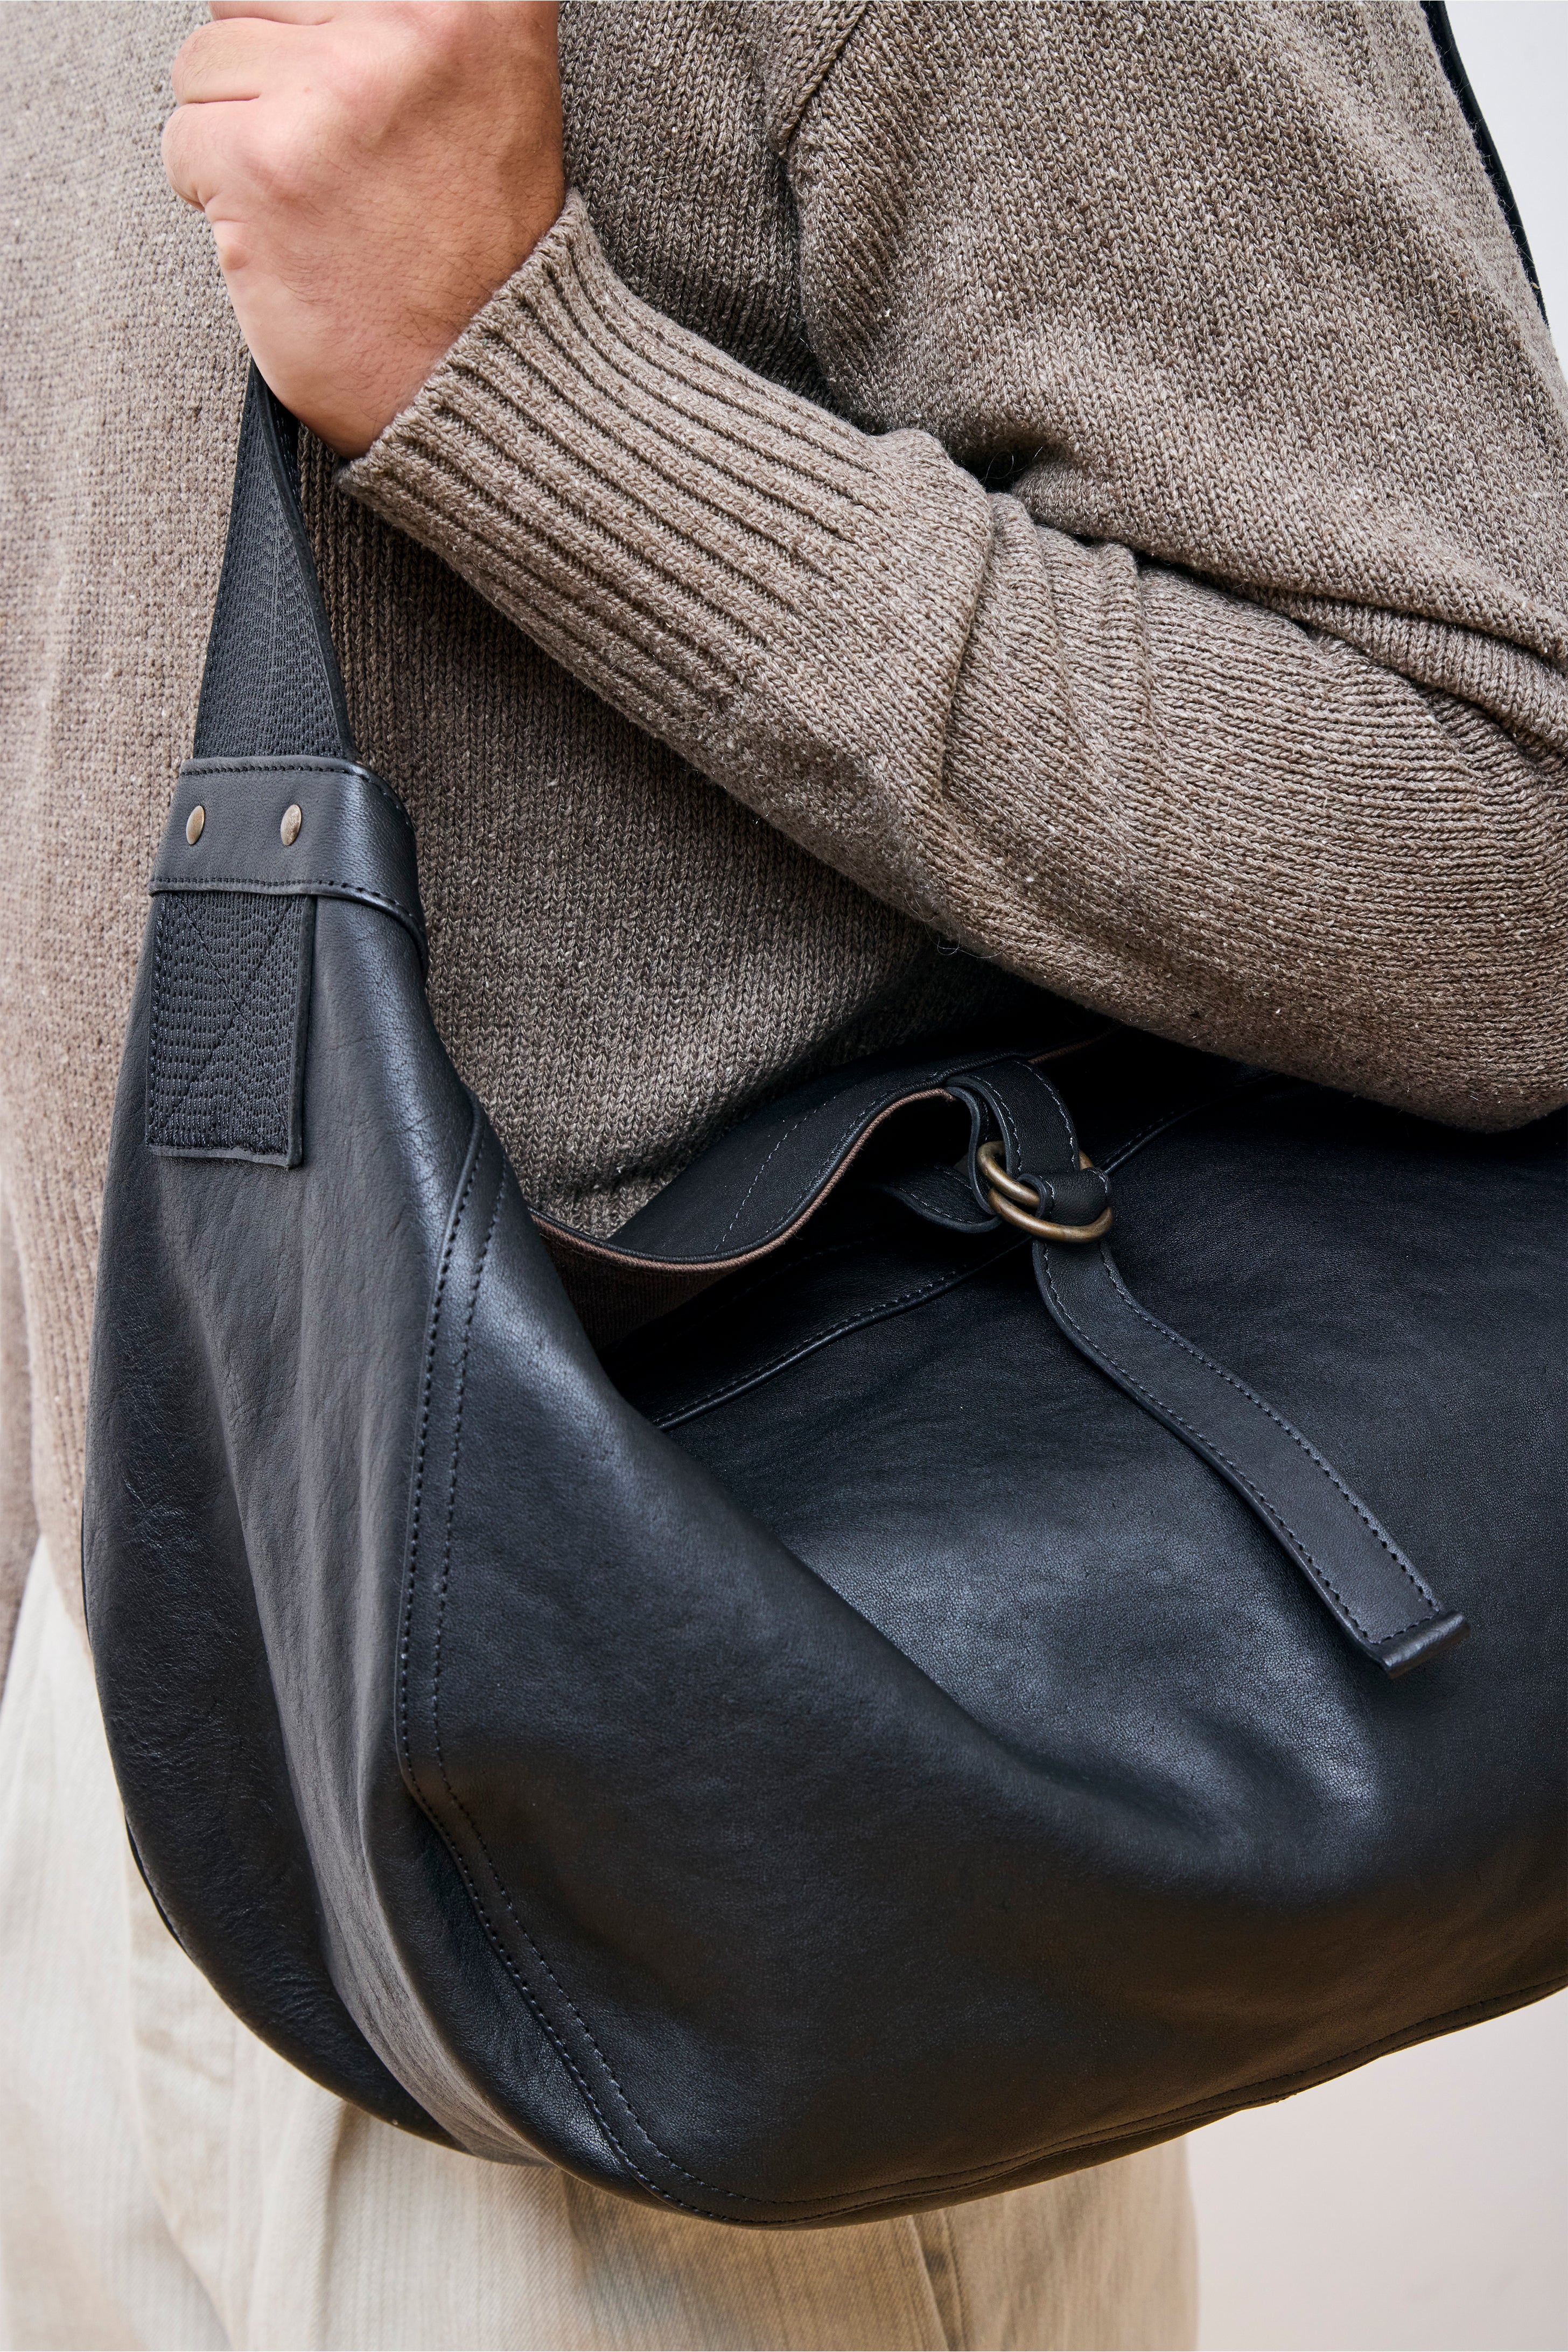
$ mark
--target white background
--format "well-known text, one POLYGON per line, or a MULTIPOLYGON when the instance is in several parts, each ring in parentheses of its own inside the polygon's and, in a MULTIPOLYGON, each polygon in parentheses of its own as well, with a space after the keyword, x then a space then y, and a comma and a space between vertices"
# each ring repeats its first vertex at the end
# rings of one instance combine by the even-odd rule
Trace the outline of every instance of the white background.
MULTIPOLYGON (((1303 2347, 1306 2352, 1561 2352, 1568 2332, 1568 1993, 1514 2015, 1390 2058, 1280 2105, 1230 2118, 1190 2139, 1202 2257, 1202 2346, 1251 2352, 1303 2347)), ((1561 351, 1568 350, 1568 6, 1563 0, 1449 0, 1456 38, 1520 206, 1561 351)))

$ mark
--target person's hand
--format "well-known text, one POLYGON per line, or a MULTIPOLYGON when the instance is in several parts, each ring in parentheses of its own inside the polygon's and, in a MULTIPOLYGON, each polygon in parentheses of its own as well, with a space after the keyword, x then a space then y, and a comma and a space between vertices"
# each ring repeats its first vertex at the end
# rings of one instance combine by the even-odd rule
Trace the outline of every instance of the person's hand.
POLYGON ((213 21, 186 40, 173 66, 176 109, 163 130, 163 165, 176 194, 207 215, 241 332, 276 396, 342 456, 359 455, 412 397, 468 322, 529 254, 559 214, 564 196, 555 6, 549 0, 212 0, 213 21))

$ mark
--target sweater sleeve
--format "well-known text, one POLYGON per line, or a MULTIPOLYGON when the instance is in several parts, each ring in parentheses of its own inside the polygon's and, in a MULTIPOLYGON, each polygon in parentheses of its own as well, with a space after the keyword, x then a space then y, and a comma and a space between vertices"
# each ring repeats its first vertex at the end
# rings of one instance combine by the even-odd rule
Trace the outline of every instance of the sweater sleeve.
POLYGON ((570 671, 816 856, 987 959, 1126 1022, 1468 1125, 1516 1123, 1562 1100, 1568 853, 1568 427, 1561 380, 1479 164, 1411 10, 1357 30, 1358 11, 1268 11, 1269 31, 1237 10, 1181 13, 1196 52, 1184 62, 1104 53, 1145 21, 1135 12, 1020 9, 978 41, 969 12, 871 7, 806 105, 776 107, 802 222, 805 316, 839 415, 762 379, 634 297, 610 269, 579 200, 468 330, 412 405, 345 475, 345 487, 445 558, 570 671))

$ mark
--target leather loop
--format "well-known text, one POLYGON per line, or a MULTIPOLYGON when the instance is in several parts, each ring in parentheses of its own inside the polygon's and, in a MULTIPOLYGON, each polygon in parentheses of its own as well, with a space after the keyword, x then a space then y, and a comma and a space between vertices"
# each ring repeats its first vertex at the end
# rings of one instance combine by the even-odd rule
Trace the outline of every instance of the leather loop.
MULTIPOLYGON (((1458 1644, 1469 1631, 1462 1616, 1447 1609, 1377 1519, 1305 1435, 1239 1379, 1142 1307, 1126 1287, 1105 1241, 1090 1245, 1041 1240, 1034 1247, 1040 1294, 1059 1330, 1131 1399, 1212 1465, 1257 1513, 1353 1643, 1392 1676, 1458 1644)), ((1083 1181, 1078 1140, 1068 1108, 1042 1071, 1023 1061, 1007 1059, 966 1075, 952 1089, 992 1114, 1005 1140, 1008 1170, 1058 1197, 1083 1181)))
POLYGON ((368 770, 345 761, 285 756, 275 760, 195 760, 184 764, 149 887, 152 894, 233 891, 353 899, 390 915, 410 932, 425 962, 427 945, 419 896, 413 828, 398 797, 368 770))

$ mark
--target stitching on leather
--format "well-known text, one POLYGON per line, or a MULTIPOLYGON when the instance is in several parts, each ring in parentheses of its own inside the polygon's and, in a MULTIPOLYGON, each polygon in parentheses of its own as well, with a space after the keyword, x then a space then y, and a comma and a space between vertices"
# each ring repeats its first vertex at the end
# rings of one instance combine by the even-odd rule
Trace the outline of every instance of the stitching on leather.
POLYGON ((163 952, 162 909, 154 926, 153 984, 149 1014, 148 1076, 144 1110, 144 1132, 152 1122, 152 1102, 156 1091, 156 1078, 159 1024, 155 1016, 155 1009, 163 1000, 160 981, 163 952))
MULTIPOLYGON (((504 1196, 504 1182, 499 1187, 485 1234, 478 1254, 465 1317, 455 1388, 451 1470, 448 1484, 442 1569, 433 1653, 431 1714, 433 1742, 443 1787, 450 1803, 466 1822, 514 1923, 538 1963, 577 2021, 637 2129, 662 2159, 698 2185, 711 2189, 715 2186, 697 2179, 668 2158, 641 2126, 594 2033, 525 1927, 478 1825, 453 1787, 446 1764, 439 1728, 438 1698, 441 1647, 447 1597, 449 1586, 455 1502, 460 1462, 468 1363, 478 1297, 504 1196)), ((605 2134, 635 2177, 657 2194, 665 2195, 637 2167, 606 2119, 590 2087, 507 1954, 498 1943, 502 1957, 559 2052, 605 2134)), ((459 1853, 458 1867, 492 1941, 496 1941, 482 1899, 459 1853)), ((466 1212, 466 1204, 454 1227, 454 1237, 466 1212)))
POLYGON ((1064 1147, 1069 1157, 1069 1172, 1074 1166, 1080 1149, 1073 1124, 1064 1103, 1044 1075, 1031 1065, 1025 1063, 1024 1067, 1047 1096, 1049 1112, 1062 1126, 1064 1132, 1064 1147))
POLYGON ((241 777, 268 772, 277 774, 325 773, 359 783, 369 783, 398 815, 412 828, 406 807, 395 793, 373 772, 355 763, 306 759, 290 761, 286 764, 260 758, 254 761, 220 761, 209 767, 192 762, 181 772, 194 782, 226 775, 241 777))
MULTIPOLYGON (((513 1899, 474 1820, 451 1784, 441 1748, 437 1706, 438 1676, 438 1635, 436 1675, 432 1684, 432 1727, 437 1763, 447 1800, 467 1823, 512 1920, 537 1963, 579 2025, 634 2127, 662 2162, 695 2185, 736 2201, 756 2204, 762 2201, 738 2191, 726 2190, 696 2176, 661 2147, 643 2126, 588 2023, 556 1975, 521 1917, 513 1899)), ((680 2203, 646 2177, 616 2134, 570 2053, 498 1938, 467 1866, 447 1838, 473 1902, 503 1959, 555 2046, 605 2135, 637 2179, 670 2202, 680 2203)), ((502 1194, 500 1189, 478 1257, 459 1359, 453 1422, 453 1465, 449 1492, 449 1512, 454 1502, 460 1450, 468 1356, 479 1289, 499 1215, 502 1194)), ((471 1178, 452 1229, 453 1247, 465 1217, 473 1182, 471 1178)), ((433 1378, 435 1339, 441 1318, 439 1302, 432 1319, 430 1359, 433 1378)), ((770 2200, 803 2204, 809 2200, 770 2200)), ((450 1523, 448 1519, 447 1557, 449 1560, 450 1523)), ((410 1605, 415 1579, 410 1577, 410 1605)))
MULTIPOLYGON (((1112 1357, 1106 1360, 1132 1391, 1158 1407, 1177 1427, 1203 1443, 1235 1476, 1237 1483, 1268 1519, 1288 1538, 1315 1580, 1337 1601, 1354 1630, 1370 1643, 1381 1638, 1364 1624, 1351 1604, 1324 1572, 1299 1533, 1289 1525, 1277 1507, 1208 1433, 1201 1431, 1112 1357)), ((1047 1252, 1041 1250, 1049 1293, 1063 1318, 1096 1355, 1101 1352, 1063 1300, 1051 1275, 1047 1252)), ((1102 1260, 1109 1255, 1101 1248, 1102 1260)), ((1195 1349, 1187 1350, 1197 1357, 1195 1349)))
MULTIPOLYGON (((261 971, 278 943, 282 919, 281 911, 244 979, 226 1025, 163 1115, 165 1127, 184 1107, 194 1090, 205 1078, 250 1005, 250 993, 261 971)), ((208 962, 221 976, 225 968, 198 924, 195 932, 208 962)), ((154 1021, 149 1055, 149 1075, 152 1078, 156 1034, 160 1024, 154 1021)), ((158 927, 160 946, 163 927, 161 920, 158 927)), ((158 969, 155 948, 154 972, 158 969)))
POLYGON ((1274 1077, 1277 1074, 1255 1071, 1237 1077, 1215 1091, 1192 1101, 1157 1119, 1122 1141, 1112 1146, 1099 1165, 1109 1175, 1147 1142, 1187 1119, 1221 1108, 1241 1094, 1258 1087, 1274 1077))
MULTIPOLYGON (((1182 1350, 1213 1376, 1227 1384, 1298 1446, 1359 1518, 1418 1595, 1429 1616, 1442 1614, 1442 1606, 1362 1503, 1314 1446, 1280 1414, 1226 1369, 1152 1315, 1129 1293, 1108 1250, 1102 1244, 1100 1254, 1114 1292, 1131 1313, 1166 1344, 1182 1350)), ((1297 1546, 1311 1574, 1340 1605, 1357 1632, 1371 1643, 1395 1640, 1425 1621, 1422 1615, 1390 1633, 1378 1634, 1363 1624, 1350 1602, 1276 1507, 1205 1432, 1201 1432, 1119 1364, 1116 1371, 1181 1426, 1210 1446, 1273 1523, 1297 1546)), ((1066 1306, 1051 1275, 1048 1252, 1039 1251, 1052 1298, 1073 1328, 1089 1339, 1066 1306)), ((1039 1071, 1023 1065, 1049 1096, 1052 1109, 1060 1114, 1055 1093, 1039 1071)), ((1021 1161, 1022 1148, 1009 1113, 1006 1120, 1021 1161)))
POLYGON ((341 892, 385 908, 424 929, 418 911, 402 902, 353 881, 323 876, 292 876, 283 884, 267 881, 254 875, 165 877, 161 872, 155 872, 148 887, 149 895, 200 895, 205 892, 232 888, 255 891, 267 896, 307 895, 313 890, 341 892))
POLYGON ((505 1187, 500 1185, 477 1260, 465 1318, 457 1381, 451 1470, 447 1488, 442 1560, 433 1650, 431 1715, 435 1752, 449 1793, 439 1727, 438 1696, 446 1608, 450 1579, 455 1503, 460 1459, 462 1421, 471 1331, 481 1280, 501 1205, 505 1187))
MULTIPOLYGON (((405 1605, 399 1674, 399 1738, 404 1764, 417 1791, 419 1777, 409 1750, 407 1728, 407 1687, 414 1596, 418 1579, 421 1515, 435 1360, 449 1267, 485 1154, 477 1108, 469 1138, 470 1163, 446 1242, 433 1301, 423 1381, 421 1424, 416 1452, 409 1543, 410 1570, 405 1605)), ((491 1943, 609 2140, 636 2179, 668 2202, 681 2203, 646 2177, 616 2137, 566 2047, 500 1938, 464 1857, 447 1830, 437 1820, 437 1826, 458 1867, 470 1900, 491 1943)), ((443 1761, 441 1776, 455 1806, 462 1813, 494 1874, 494 1864, 469 1816, 452 1792, 443 1761)), ((475 1299, 496 1218, 493 1212, 473 1286, 475 1299)), ((552 1973, 519 1919, 517 1926, 548 1973, 552 1973)), ((454 1489, 460 1411, 454 1433, 454 1489)), ((509 1894, 496 1874, 509 1909, 517 1919, 509 1894)), ((465 1326, 464 1364, 471 1319, 465 1326)), ((574 2016, 579 2014, 563 1990, 574 2016)), ((435 1735, 439 1758, 438 1727, 435 1735)))
MULTIPOLYGON (((1109 1356, 1106 1360, 1131 1391, 1158 1407, 1173 1423, 1212 1451, 1265 1517, 1287 1536, 1315 1581, 1337 1602, 1352 1628, 1369 1643, 1397 1638, 1397 1633, 1378 1634, 1365 1624, 1276 1506, 1210 1435, 1201 1431, 1139 1380, 1126 1367, 1109 1356)), ((1224 1380, 1297 1442, 1344 1496, 1350 1493, 1298 1432, 1226 1371, 1144 1312, 1124 1289, 1103 1245, 1100 1253, 1120 1297, 1169 1343, 1181 1348, 1209 1370, 1224 1380)), ((1065 1322, 1082 1339, 1092 1356, 1102 1352, 1068 1307, 1055 1284, 1047 1254, 1042 1247, 1037 1253, 1051 1297, 1065 1322)), ((1426 1592, 1359 1504, 1357 1509, 1436 1614, 1439 1612, 1435 1597, 1426 1592)))
POLYGON ((1186 1111, 1178 1111, 1167 1118, 1155 1119, 1120 1144, 1112 1146, 1111 1156, 1100 1164, 1108 1168, 1119 1163, 1121 1159, 1131 1154, 1140 1145, 1160 1132, 1163 1127, 1190 1114, 1186 1111))
POLYGON ((720 1238, 721 1252, 772 1160, 792 1135, 795 1133, 811 1115, 809 1110, 799 1114, 775 1142, 772 1150, 757 1170, 720 1238))
POLYGON ((908 1306, 929 1295, 956 1286, 956 1282, 982 1270, 978 1267, 947 1271, 910 1290, 884 1299, 822 1330, 812 1333, 786 1353, 744 1374, 738 1374, 713 1390, 681 1405, 666 1419, 660 1418, 656 1424, 663 1428, 694 1415, 736 1391, 753 1386, 833 1339, 901 1306, 908 1306))
POLYGON ((763 1266, 751 1280, 719 1297, 717 1285, 686 1303, 700 1309, 686 1327, 688 1331, 698 1331, 711 1321, 784 1277, 831 1256, 846 1254, 863 1246, 863 1236, 850 1236, 794 1257, 782 1265, 775 1259, 763 1266))
MULTIPOLYGON (((931 1066, 931 1076, 912 1086, 907 1079, 881 1095, 856 1117, 848 1127, 839 1130, 826 1155, 784 1216, 774 1220, 775 1224, 792 1223, 816 1191, 849 1142, 868 1125, 910 1097, 946 1088, 951 1078, 987 1066, 961 1056, 931 1066)), ((817 1106, 800 1114, 779 1139, 758 1170, 720 1240, 721 1250, 764 1171, 789 1136, 825 1106, 817 1106)))
POLYGON ((517 1965, 497 1934, 485 1906, 484 1900, 460 1852, 446 1830, 440 1832, 458 1869, 471 1903, 499 1958, 516 1984, 524 2000, 608 2140, 633 2177, 662 2201, 706 2218, 723 2218, 703 2208, 688 2203, 650 2179, 633 2159, 607 2121, 562 2037, 551 2022, 517 1965))
MULTIPOLYGON (((1049 2143, 1009 2158, 1002 2165, 970 2173, 910 2177, 883 2185, 879 2196, 937 2186, 973 2189, 988 2180, 1003 2179, 1044 2156, 1121 2144, 1152 2126, 1192 2126, 1218 2114, 1242 2111, 1225 2104, 1237 2093, 1225 2093, 1216 2099, 1142 2116, 1131 2127, 1118 2126, 1070 2141, 1049 2143)), ((1427 2017, 1407 2030, 1404 2037, 1393 2034, 1335 2055, 1352 2063, 1384 2052, 1409 2046, 1427 2036, 1427 2029, 1504 2012, 1483 2001, 1427 2017)), ((1303 2086, 1334 2077, 1314 2074, 1310 2069, 1297 2069, 1290 2073, 1256 2079, 1237 2088, 1240 2095, 1274 2089, 1276 2085, 1293 2084, 1303 2086)), ((1564 1979, 1561 1975, 1521 1989, 1507 1998, 1513 2007, 1562 1989, 1564 1979)), ((829 2220, 868 2209, 866 2203, 835 2209, 829 2220)))
POLYGON ((483 1154, 477 1107, 471 1119, 468 1150, 468 1169, 445 1243, 433 1298, 421 1388, 421 1414, 416 1453, 408 1542, 409 1570, 400 1637, 398 1722, 399 1742, 404 1768, 416 1780, 407 1737, 407 1683, 414 1597, 418 1577, 420 1529, 435 1356, 441 1318, 441 1310, 452 1255, 483 1154))
POLYGON ((1441 1603, 1370 1513, 1317 1448, 1279 1413, 1226 1370, 1213 1361, 1189 1341, 1159 1323, 1129 1292, 1107 1250, 1103 1254, 1112 1284, 1132 1312, 1235 1389, 1289 1437, 1306 1454, 1384 1549, 1423 1601, 1434 1611, 1441 1611, 1441 1603))

